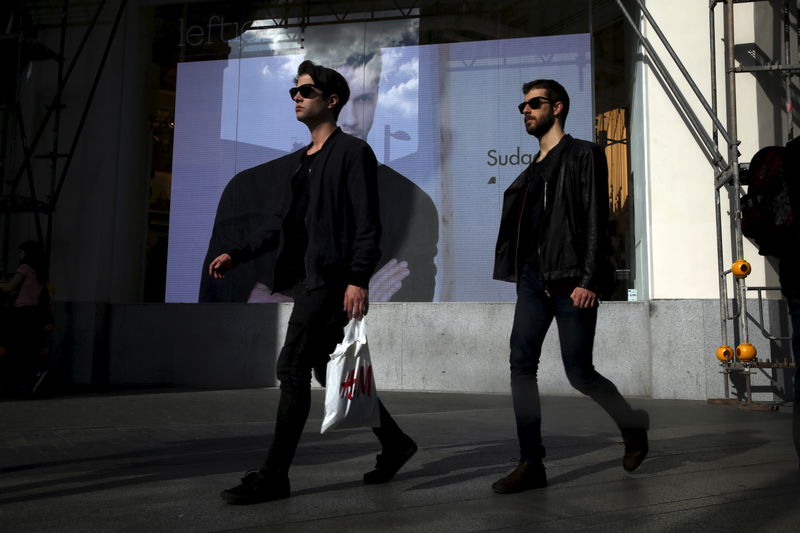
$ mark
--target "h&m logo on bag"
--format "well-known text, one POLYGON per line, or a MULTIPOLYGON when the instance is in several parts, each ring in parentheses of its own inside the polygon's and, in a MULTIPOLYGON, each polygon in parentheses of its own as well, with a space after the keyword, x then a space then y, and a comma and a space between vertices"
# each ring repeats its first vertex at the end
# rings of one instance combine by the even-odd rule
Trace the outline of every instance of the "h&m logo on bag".
POLYGON ((364 366, 359 366, 357 377, 354 368, 348 372, 346 379, 340 385, 340 394, 342 399, 346 398, 350 400, 364 394, 368 396, 372 395, 373 372, 372 365, 369 365, 365 371, 364 366))

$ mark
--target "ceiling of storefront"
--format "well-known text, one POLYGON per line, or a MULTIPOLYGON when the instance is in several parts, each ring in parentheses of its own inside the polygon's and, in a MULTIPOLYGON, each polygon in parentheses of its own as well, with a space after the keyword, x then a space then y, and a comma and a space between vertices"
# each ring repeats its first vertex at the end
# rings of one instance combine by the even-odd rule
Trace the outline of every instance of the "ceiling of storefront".
MULTIPOLYGON (((276 1, 250 0, 227 2, 200 0, 177 2, 170 0, 128 0, 128 6, 182 5, 184 10, 197 15, 218 13, 222 10, 236 13, 244 20, 266 20, 277 26, 284 27, 421 17, 422 39, 435 38, 423 34, 430 31, 436 34, 435 40, 461 41, 492 38, 509 38, 534 35, 547 35, 588 31, 590 15, 595 27, 607 25, 609 21, 619 18, 619 11, 614 0, 545 0, 526 2, 515 0, 474 1, 466 0, 351 0, 346 2, 322 0, 280 0, 276 1)), ((69 26, 88 25, 100 4, 107 4, 100 14, 110 19, 119 0, 25 0, 24 5, 36 27, 51 27, 61 25, 64 13, 64 4, 68 5, 66 20, 69 26)))

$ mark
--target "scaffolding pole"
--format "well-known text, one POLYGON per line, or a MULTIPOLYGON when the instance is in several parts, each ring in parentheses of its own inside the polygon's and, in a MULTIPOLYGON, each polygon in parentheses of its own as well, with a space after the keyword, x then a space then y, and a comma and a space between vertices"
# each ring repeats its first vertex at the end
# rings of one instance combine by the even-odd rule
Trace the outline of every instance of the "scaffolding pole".
MULTIPOLYGON (((8 254, 10 235, 9 231, 12 214, 29 213, 33 215, 38 239, 49 256, 52 246, 53 218, 60 195, 79 141, 112 45, 118 32, 120 22, 127 5, 127 0, 119 0, 113 25, 107 39, 103 54, 94 76, 92 87, 84 104, 79 123, 72 137, 68 151, 61 153, 63 132, 61 114, 64 107, 63 96, 72 75, 107 3, 107 0, 98 0, 94 12, 68 65, 65 57, 67 28, 70 11, 70 0, 62 0, 58 26, 59 30, 59 50, 50 54, 51 58, 57 60, 56 91, 37 126, 32 139, 28 139, 21 111, 19 86, 21 82, 21 72, 15 72, 17 87, 11 106, 11 123, 19 132, 5 128, 3 172, 6 178, 0 191, 0 210, 3 214, 2 256, 3 270, 7 269, 6 259, 8 254), (33 159, 45 159, 49 161, 47 193, 41 201, 37 196, 36 175, 33 164, 33 159), (18 137, 21 141, 22 162, 12 170, 11 163, 15 154, 6 145, 18 137), (51 130, 50 148, 48 152, 36 155, 49 125, 51 130), (29 197, 20 196, 16 190, 25 177, 29 192, 29 197), (41 218, 42 213, 46 216, 46 226, 44 229, 41 218)), ((27 3, 23 0, 18 0, 20 18, 27 3)), ((16 37, 21 45, 25 37, 21 30, 16 37)))

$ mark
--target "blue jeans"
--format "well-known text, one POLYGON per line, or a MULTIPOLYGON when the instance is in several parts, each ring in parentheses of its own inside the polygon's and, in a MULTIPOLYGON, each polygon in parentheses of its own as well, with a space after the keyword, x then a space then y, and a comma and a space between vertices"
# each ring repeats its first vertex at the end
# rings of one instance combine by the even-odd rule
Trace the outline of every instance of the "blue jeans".
POLYGON ((526 266, 523 271, 517 291, 517 300, 510 345, 511 388, 522 461, 538 461, 546 455, 541 436, 541 411, 537 375, 542 346, 547 332, 554 317, 558 328, 562 359, 567 376, 572 386, 598 403, 612 418, 621 430, 639 428, 647 429, 646 413, 634 411, 611 382, 596 371, 592 362, 592 353, 597 317, 597 307, 582 309, 574 307, 569 294, 549 295, 543 282, 533 270, 526 266))
POLYGON ((791 299, 787 298, 792 327, 792 348, 796 365, 794 383, 793 422, 793 435, 795 447, 798 455, 800 458, 800 365, 797 363, 800 362, 800 299, 791 299))

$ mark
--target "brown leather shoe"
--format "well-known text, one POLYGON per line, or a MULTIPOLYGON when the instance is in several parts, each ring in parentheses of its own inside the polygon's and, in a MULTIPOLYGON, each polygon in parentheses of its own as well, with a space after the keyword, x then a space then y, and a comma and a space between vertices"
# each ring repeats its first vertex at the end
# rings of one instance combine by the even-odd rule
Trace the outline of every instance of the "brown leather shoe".
POLYGON ((625 447, 625 451, 623 459, 623 467, 626 471, 631 472, 635 470, 639 467, 646 457, 649 449, 646 429, 630 429, 622 431, 625 447))
POLYGON ((492 488, 496 493, 505 494, 515 493, 533 489, 543 488, 547 487, 547 482, 545 468, 541 463, 532 463, 525 461, 520 461, 519 465, 507 476, 499 480, 492 484, 492 488))

